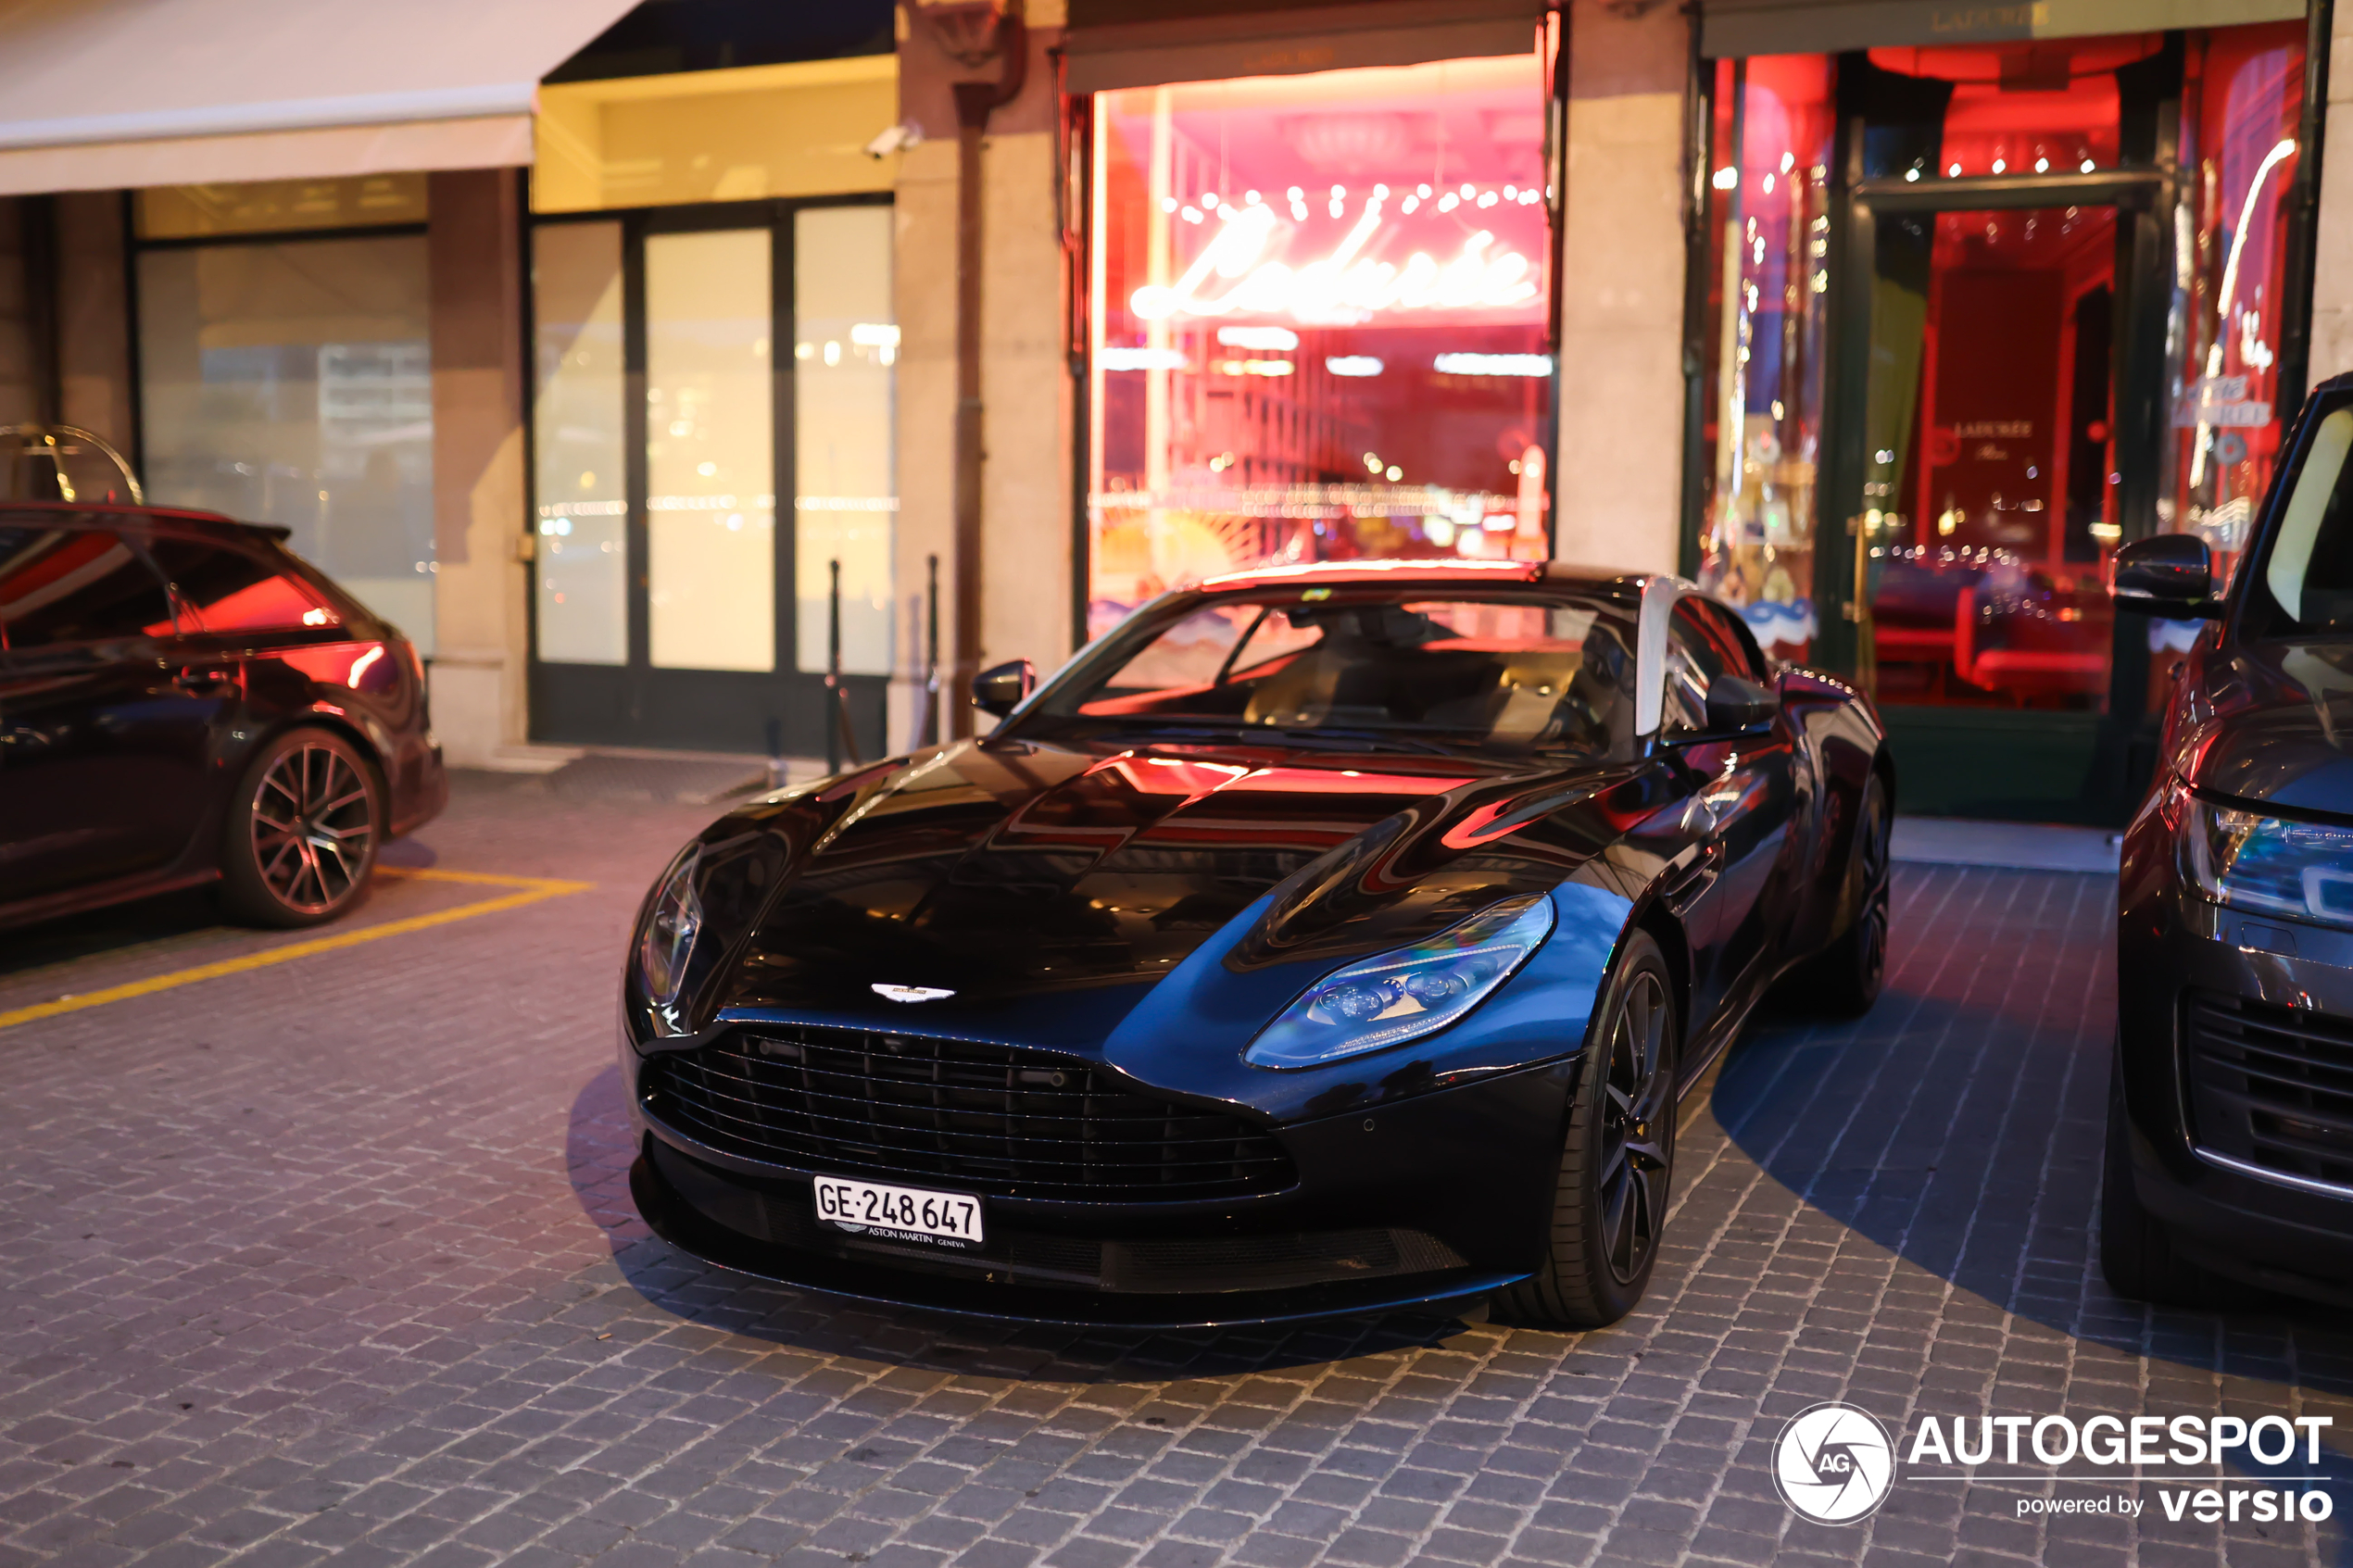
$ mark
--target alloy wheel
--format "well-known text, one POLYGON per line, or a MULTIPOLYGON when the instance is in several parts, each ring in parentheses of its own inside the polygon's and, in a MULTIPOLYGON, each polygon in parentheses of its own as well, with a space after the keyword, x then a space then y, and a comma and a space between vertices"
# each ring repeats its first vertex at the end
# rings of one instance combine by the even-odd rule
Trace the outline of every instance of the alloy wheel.
POLYGON ((369 867, 376 831, 375 808, 366 781, 347 756, 326 745, 308 744, 291 748, 275 759, 260 780, 249 814, 254 857, 266 886, 288 908, 309 915, 326 911, 347 898, 369 867))
POLYGON ((1611 1028, 1606 1073, 1603 1087, 1601 1157, 1598 1174, 1603 1248, 1611 1273, 1622 1285, 1641 1278, 1663 1228, 1672 1161, 1673 1073, 1664 1056, 1671 1008, 1658 977, 1648 971, 1638 972, 1623 997, 1611 1028))

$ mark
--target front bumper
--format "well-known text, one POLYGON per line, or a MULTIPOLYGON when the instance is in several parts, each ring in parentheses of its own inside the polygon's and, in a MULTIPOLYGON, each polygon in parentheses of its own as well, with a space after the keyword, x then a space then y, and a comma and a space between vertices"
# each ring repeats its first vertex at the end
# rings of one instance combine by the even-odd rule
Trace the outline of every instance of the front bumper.
MULTIPOLYGON (((682 1250, 738 1272, 845 1296, 1008 1321, 1168 1329, 1283 1323, 1405 1309, 1452 1310, 1529 1276, 1541 1261, 1573 1060, 1481 1079, 1379 1108, 1275 1128, 1298 1173, 1284 1190, 1212 1200, 1090 1202, 987 1197, 987 1246, 966 1254, 854 1236, 816 1223, 810 1170, 755 1162, 696 1142, 649 1110, 637 1084, 635 1052, 624 1040, 622 1052, 643 1142, 631 1176, 634 1200, 654 1233, 682 1250)), ((907 1177, 906 1184, 953 1189, 952 1179, 907 1177)))
POLYGON ((2253 920, 2210 904, 2185 888, 2154 855, 2135 856, 2128 846, 2119 934, 2119 1074, 2135 1193, 2145 1209, 2167 1225, 2176 1250, 2212 1272, 2271 1290, 2341 1305, 2353 1305, 2353 1185, 2317 1176, 2246 1145, 2244 1110, 2203 1086, 2194 1060, 2212 1009, 2241 1009, 2247 1017, 2353 1038, 2353 935, 2277 921, 2253 920))

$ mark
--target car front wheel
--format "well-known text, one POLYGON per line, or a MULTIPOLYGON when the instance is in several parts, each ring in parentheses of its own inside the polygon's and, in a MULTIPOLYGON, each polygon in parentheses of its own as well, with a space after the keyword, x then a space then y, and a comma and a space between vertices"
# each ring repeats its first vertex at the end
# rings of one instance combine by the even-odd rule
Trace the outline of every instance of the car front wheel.
POLYGON ((384 815, 375 771, 351 743, 326 730, 303 728, 282 734, 251 761, 240 781, 224 830, 221 902, 232 916, 250 923, 278 927, 303 927, 333 920, 356 902, 373 865, 384 815))
POLYGON ((1570 1330, 1602 1327, 1623 1317, 1640 1301, 1655 1264, 1670 1194, 1676 1116, 1675 1074, 1680 1038, 1668 972, 1655 940, 1640 931, 1629 935, 1604 990, 1570 1110, 1555 1185, 1544 1262, 1533 1277, 1501 1293, 1496 1306, 1517 1322, 1570 1330))

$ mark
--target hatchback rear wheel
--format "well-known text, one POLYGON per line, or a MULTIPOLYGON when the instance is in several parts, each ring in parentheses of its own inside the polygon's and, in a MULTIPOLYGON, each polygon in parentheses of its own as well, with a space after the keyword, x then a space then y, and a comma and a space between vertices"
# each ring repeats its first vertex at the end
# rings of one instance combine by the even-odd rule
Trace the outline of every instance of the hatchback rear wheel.
POLYGON ((357 900, 374 862, 384 812, 374 770, 351 743, 329 731, 304 727, 282 735, 263 749, 245 769, 224 827, 222 902, 232 915, 251 923, 284 928, 312 925, 336 918, 357 900))

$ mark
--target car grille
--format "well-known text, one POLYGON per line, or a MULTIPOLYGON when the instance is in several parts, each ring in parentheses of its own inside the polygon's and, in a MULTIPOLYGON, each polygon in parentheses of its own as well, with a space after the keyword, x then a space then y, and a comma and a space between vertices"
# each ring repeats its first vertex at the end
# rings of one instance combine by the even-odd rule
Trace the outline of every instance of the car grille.
POLYGON ((1231 1115, 1166 1101, 1143 1094, 1101 1065, 1048 1052, 862 1031, 789 1027, 736 1032, 706 1047, 652 1058, 645 1076, 650 1111, 710 1148, 749 1159, 846 1175, 951 1186, 989 1196, 1108 1201, 1213 1198, 1280 1190, 1295 1181, 1290 1156, 1266 1130, 1231 1115))
POLYGON ((2193 997, 2187 1005, 2185 1036, 2192 1117, 2198 1145, 2215 1153, 2288 1175, 2353 1187, 2353 1022, 2239 1000, 2193 997))
POLYGON ((1043 1233, 989 1223, 986 1246, 976 1252, 953 1252, 845 1232, 817 1222, 806 1181, 754 1181, 717 1171, 656 1139, 649 1140, 650 1158, 662 1177, 691 1207, 720 1225, 795 1250, 966 1279, 1119 1294, 1197 1295, 1286 1289, 1462 1269, 1466 1261, 1443 1241, 1424 1232, 1383 1227, 1341 1231, 1139 1238, 1043 1233))

